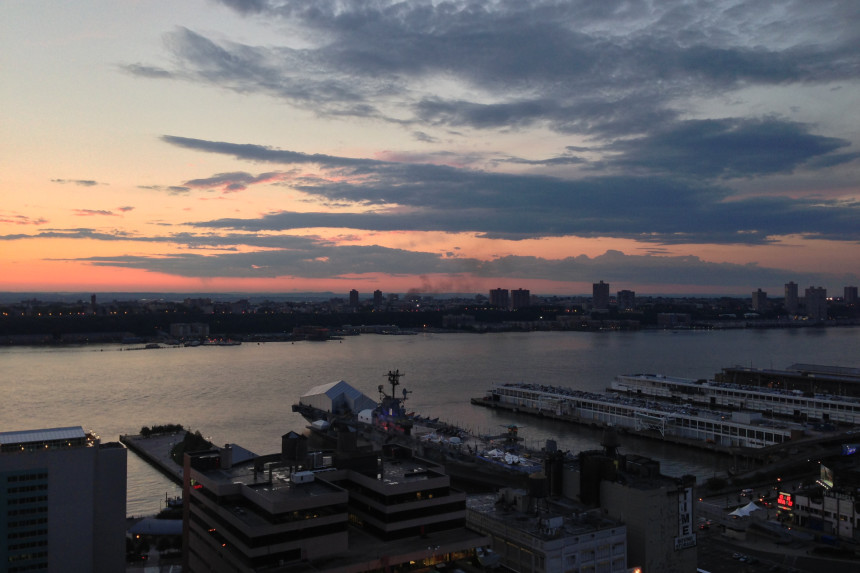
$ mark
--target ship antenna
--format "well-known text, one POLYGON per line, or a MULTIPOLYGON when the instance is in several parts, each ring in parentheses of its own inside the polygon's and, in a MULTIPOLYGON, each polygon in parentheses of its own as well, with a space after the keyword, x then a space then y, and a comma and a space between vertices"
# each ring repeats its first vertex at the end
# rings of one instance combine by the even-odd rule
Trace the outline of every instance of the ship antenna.
POLYGON ((399 378, 405 374, 400 374, 399 369, 397 370, 388 372, 388 380, 391 385, 392 390, 391 397, 395 397, 395 389, 398 384, 399 386, 399 378))

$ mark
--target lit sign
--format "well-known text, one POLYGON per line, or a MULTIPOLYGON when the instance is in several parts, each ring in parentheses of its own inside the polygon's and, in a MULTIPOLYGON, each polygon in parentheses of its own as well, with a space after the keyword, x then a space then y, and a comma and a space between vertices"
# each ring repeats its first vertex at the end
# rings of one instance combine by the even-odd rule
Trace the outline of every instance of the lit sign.
POLYGON ((851 455, 856 454, 860 445, 856 444, 842 444, 842 455, 851 455))
POLYGON ((792 495, 788 493, 780 492, 777 499, 777 505, 782 509, 788 510, 792 508, 794 504, 794 501, 792 495))
POLYGON ((678 494, 679 522, 678 536, 674 540, 675 551, 696 546, 696 536, 693 529, 693 505, 692 488, 686 488, 678 494))
POLYGON ((820 467, 820 478, 817 482, 822 485, 828 489, 832 489, 834 485, 834 479, 833 470, 827 467, 822 464, 820 467))

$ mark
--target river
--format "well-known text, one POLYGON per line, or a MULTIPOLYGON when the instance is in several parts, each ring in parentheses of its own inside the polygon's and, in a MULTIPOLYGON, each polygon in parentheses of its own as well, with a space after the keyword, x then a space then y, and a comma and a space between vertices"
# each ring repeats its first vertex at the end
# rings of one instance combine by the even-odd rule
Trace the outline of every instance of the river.
MULTIPOLYGON (((233 442, 260 454, 278 452, 282 435, 291 430, 302 431, 306 423, 290 406, 312 386, 343 379, 375 399, 389 369, 403 371, 402 387, 410 390, 408 409, 482 432, 501 433, 503 425, 516 421, 529 446, 539 447, 550 437, 564 450, 576 451, 599 447, 600 431, 472 406, 468 398, 481 395, 494 383, 529 381, 600 393, 617 374, 656 373, 689 378, 711 378, 724 367, 737 365, 782 369, 795 362, 860 367, 860 327, 722 331, 560 332, 473 334, 364 335, 326 342, 272 343, 135 350, 115 345, 70 347, 7 347, 0 349, 0 431, 7 431, 79 425, 97 432, 104 441, 116 441, 121 433, 137 433, 141 427, 175 422, 202 433, 218 444, 233 442)), ((625 437, 620 449, 660 459, 664 473, 677 476, 687 472, 706 477, 724 470, 726 462, 707 453, 653 441, 625 437)), ((179 494, 177 487, 130 452, 128 458, 128 515, 152 514, 163 506, 165 495, 179 494)))

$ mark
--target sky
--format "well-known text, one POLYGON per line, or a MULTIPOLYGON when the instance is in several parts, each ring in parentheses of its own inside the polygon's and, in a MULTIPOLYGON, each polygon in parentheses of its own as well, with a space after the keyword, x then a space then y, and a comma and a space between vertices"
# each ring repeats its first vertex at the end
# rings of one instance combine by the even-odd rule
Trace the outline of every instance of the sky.
POLYGON ((221 292, 473 292, 525 288, 537 294, 585 294, 599 280, 643 294, 748 294, 758 288, 782 297, 784 283, 826 287, 830 296, 860 282, 860 2, 846 1, 361 1, 223 0, 62 2, 9 0, 0 4, 0 291, 221 292))

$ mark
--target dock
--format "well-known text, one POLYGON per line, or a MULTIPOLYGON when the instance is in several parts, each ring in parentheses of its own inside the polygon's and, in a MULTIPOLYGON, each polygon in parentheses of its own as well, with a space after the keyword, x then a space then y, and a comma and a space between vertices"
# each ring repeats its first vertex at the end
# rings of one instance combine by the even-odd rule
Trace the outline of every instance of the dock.
POLYGON ((185 432, 177 432, 168 434, 159 434, 146 437, 139 435, 120 435, 119 441, 145 461, 176 483, 182 486, 183 478, 183 468, 171 459, 170 452, 174 445, 182 441, 185 432))

